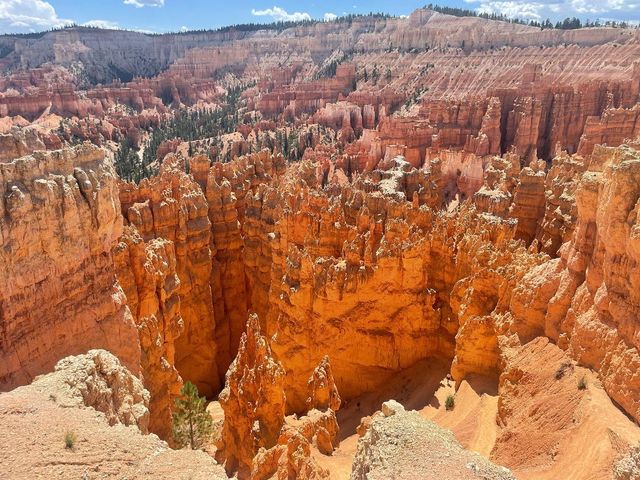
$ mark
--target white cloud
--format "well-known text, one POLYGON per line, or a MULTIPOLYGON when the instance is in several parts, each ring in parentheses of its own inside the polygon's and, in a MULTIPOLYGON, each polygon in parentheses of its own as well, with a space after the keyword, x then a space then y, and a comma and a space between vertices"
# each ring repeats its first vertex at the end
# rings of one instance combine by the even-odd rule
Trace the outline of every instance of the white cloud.
POLYGON ((8 33, 26 32, 30 31, 43 30, 63 26, 73 21, 59 18, 54 8, 49 2, 41 0, 0 0, 0 31, 8 33))
POLYGON ((586 14, 593 13, 600 13, 616 11, 631 11, 640 8, 640 3, 636 0, 635 2, 631 0, 570 0, 571 7, 580 13, 586 14))
POLYGON ((481 13, 494 13, 514 17, 539 20, 549 18, 555 19, 576 16, 592 16, 605 13, 617 14, 623 18, 628 17, 629 13, 637 15, 640 7, 640 0, 465 0, 466 3, 477 4, 475 10, 481 13))
MULTIPOLYGON (((311 16, 305 12, 297 12, 289 13, 281 7, 273 6, 275 7, 262 10, 258 10, 254 9, 251 10, 252 15, 257 16, 268 16, 272 17, 276 21, 298 21, 311 20, 311 16)), ((130 0, 135 1, 137 0, 130 0)))
POLYGON ((333 13, 329 12, 328 12, 324 14, 323 19, 328 22, 337 19, 337 15, 333 13))
POLYGON ((81 25, 103 29, 120 29, 119 23, 107 20, 91 20, 86 22, 81 25))
POLYGON ((124 0, 124 5, 131 5, 137 8, 150 7, 163 7, 165 3, 165 0, 124 0))
POLYGON ((482 1, 480 6, 476 9, 479 13, 496 14, 502 14, 511 17, 534 19, 542 19, 542 14, 541 13, 545 6, 544 4, 536 2, 508 1, 482 1))
POLYGON ((185 32, 189 31, 189 28, 186 26, 181 26, 180 29, 181 32, 185 32))

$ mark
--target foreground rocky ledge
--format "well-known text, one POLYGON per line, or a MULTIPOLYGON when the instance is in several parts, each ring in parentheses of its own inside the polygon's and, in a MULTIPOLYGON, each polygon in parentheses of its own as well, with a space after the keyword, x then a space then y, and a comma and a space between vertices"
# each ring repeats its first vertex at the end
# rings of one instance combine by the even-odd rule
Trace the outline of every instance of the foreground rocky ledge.
POLYGON ((473 479, 516 480, 508 469, 493 464, 480 455, 466 451, 462 447, 456 440, 452 433, 423 418, 415 411, 407 412, 402 405, 392 400, 383 404, 382 410, 373 417, 359 441, 350 480, 380 480, 392 478, 399 480, 421 479, 428 480, 462 480, 473 479))
POLYGON ((41 376, 34 383, 0 395, 0 477, 13 480, 40 478, 61 478, 166 479, 187 478, 206 480, 227 478, 222 468, 205 452, 186 450, 174 451, 155 435, 143 435, 141 431, 148 420, 148 394, 138 379, 125 369, 113 355, 105 351, 95 350, 85 355, 66 358, 58 363, 54 373, 41 376), (65 432, 74 432, 77 441, 72 449, 65 448, 65 432))

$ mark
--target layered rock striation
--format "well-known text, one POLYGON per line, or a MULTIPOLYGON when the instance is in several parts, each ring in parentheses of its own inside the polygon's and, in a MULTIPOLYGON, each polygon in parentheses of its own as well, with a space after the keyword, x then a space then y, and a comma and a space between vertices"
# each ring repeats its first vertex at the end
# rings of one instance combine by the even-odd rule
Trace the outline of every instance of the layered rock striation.
POLYGON ((175 250, 175 273, 179 281, 176 286, 179 300, 179 309, 184 325, 183 333, 175 337, 175 364, 182 376, 195 384, 201 393, 211 396, 219 389, 220 377, 216 361, 215 322, 210 282, 212 260, 210 246, 211 227, 208 217, 208 205, 204 195, 196 182, 184 173, 183 160, 171 156, 164 162, 159 176, 142 182, 139 186, 122 185, 120 196, 123 214, 127 222, 137 230, 143 240, 164 239, 172 243, 175 250))
POLYGON ((52 369, 56 362, 65 356, 84 353, 93 348, 103 348, 112 352, 135 374, 140 373, 140 350, 136 328, 123 291, 117 281, 112 251, 122 231, 122 218, 119 211, 117 178, 103 150, 84 144, 71 149, 49 152, 39 152, 0 165, 2 180, 1 227, 3 247, 0 260, 6 273, 0 281, 0 389, 7 390, 29 382, 37 375, 52 369))

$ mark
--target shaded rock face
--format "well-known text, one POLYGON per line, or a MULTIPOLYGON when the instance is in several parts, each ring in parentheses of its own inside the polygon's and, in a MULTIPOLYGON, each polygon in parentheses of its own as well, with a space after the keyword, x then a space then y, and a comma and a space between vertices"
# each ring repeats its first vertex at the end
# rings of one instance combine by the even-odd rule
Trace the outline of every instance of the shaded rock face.
POLYGON ((508 469, 493 464, 480 455, 464 450, 452 433, 423 418, 415 411, 407 412, 402 405, 392 400, 383 404, 381 412, 377 412, 364 431, 359 440, 350 478, 354 480, 368 480, 392 478, 401 479, 486 479, 512 480, 516 478, 508 469), (424 452, 429 452, 427 457, 424 452))
POLYGON ((116 176, 103 151, 87 144, 55 152, 38 153, 0 164, 2 201, 0 210, 3 245, 0 261, 6 274, 0 280, 0 389, 7 390, 28 382, 37 375, 52 369, 58 360, 68 355, 84 353, 93 348, 104 348, 112 352, 136 375, 140 370, 140 351, 136 329, 123 292, 116 279, 116 272, 111 251, 122 231, 116 176))

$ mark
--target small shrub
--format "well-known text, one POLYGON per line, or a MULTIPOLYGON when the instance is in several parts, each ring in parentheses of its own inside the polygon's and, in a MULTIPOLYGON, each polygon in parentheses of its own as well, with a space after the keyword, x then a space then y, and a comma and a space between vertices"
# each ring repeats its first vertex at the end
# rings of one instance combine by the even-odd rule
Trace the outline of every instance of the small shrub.
POLYGON ((65 444, 65 448, 69 449, 73 449, 76 441, 76 437, 75 433, 71 431, 67 431, 64 438, 65 444))
POLYGON ((559 380, 564 377, 565 373, 573 368, 573 367, 572 363, 567 361, 562 363, 557 370, 555 374, 555 380, 559 380))
POLYGON ((450 411, 454 409, 455 405, 455 399, 454 395, 448 395, 445 401, 445 407, 447 411, 450 411))
POLYGON ((585 390, 587 386, 587 384, 586 380, 584 376, 583 375, 579 381, 578 380, 578 385, 577 385, 579 390, 585 390))

